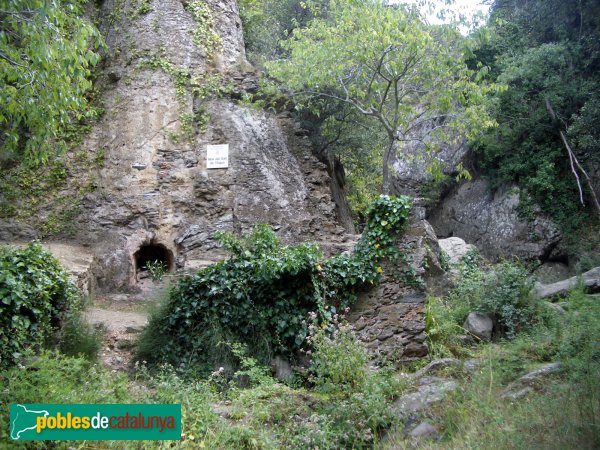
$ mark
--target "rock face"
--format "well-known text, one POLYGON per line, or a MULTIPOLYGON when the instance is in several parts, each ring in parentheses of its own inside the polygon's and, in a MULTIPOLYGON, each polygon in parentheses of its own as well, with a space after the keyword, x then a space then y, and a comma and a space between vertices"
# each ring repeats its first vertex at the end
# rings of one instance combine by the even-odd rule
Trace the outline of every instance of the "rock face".
POLYGON ((428 195, 433 204, 429 209, 428 219, 440 238, 457 237, 477 246, 487 258, 494 260, 511 256, 532 260, 564 259, 557 248, 561 236, 555 224, 537 210, 533 211, 535 219, 531 224, 519 218, 516 209, 520 202, 520 192, 516 186, 507 186, 491 195, 486 180, 480 179, 465 181, 450 191, 448 186, 437 188, 437 192, 422 192, 432 178, 432 168, 443 175, 455 175, 460 164, 471 166, 470 161, 473 157, 461 136, 455 136, 442 143, 433 141, 430 137, 425 137, 425 142, 437 144, 439 148, 438 152, 428 153, 421 138, 427 136, 434 124, 429 124, 413 131, 392 162, 392 192, 396 194, 404 194, 416 196, 428 195))
POLYGON ((346 233, 351 226, 343 227, 332 192, 334 185, 338 202, 343 202, 342 189, 329 174, 326 165, 313 156, 308 138, 285 114, 278 115, 238 104, 244 89, 252 89, 254 75, 247 72, 240 18, 236 0, 205 1, 211 19, 198 24, 186 7, 192 1, 168 0, 151 3, 151 12, 139 13, 136 2, 105 0, 99 8, 100 26, 109 47, 102 64, 98 84, 107 113, 92 130, 82 146, 93 158, 104 157, 102 168, 96 170, 87 168, 72 176, 93 178, 96 190, 85 195, 81 207, 82 213, 76 225, 75 240, 86 244, 99 261, 97 274, 99 289, 106 291, 138 288, 140 280, 138 272, 147 261, 160 260, 170 269, 201 266, 224 257, 212 236, 217 231, 245 232, 255 223, 271 223, 285 244, 308 240, 326 244, 327 250, 345 249, 346 233), (229 144, 229 168, 207 169, 207 144, 229 144), (208 26, 217 36, 211 49, 193 40, 197 28, 208 26))
POLYGON ((548 219, 540 215, 531 223, 527 223, 518 217, 516 209, 520 201, 519 188, 512 186, 508 186, 491 195, 484 179, 462 183, 454 192, 447 196, 439 206, 428 216, 439 237, 457 236, 478 247, 486 257, 494 260, 504 257, 514 256, 532 260, 545 260, 549 258, 559 242, 561 237, 556 225, 548 219))

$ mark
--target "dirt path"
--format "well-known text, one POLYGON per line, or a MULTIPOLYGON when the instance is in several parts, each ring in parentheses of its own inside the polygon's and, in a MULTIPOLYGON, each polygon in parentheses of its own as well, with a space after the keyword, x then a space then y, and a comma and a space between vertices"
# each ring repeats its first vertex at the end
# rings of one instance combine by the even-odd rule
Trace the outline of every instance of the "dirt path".
POLYGON ((99 356, 103 363, 110 369, 114 371, 123 371, 130 372, 132 368, 133 351, 139 335, 148 323, 147 301, 139 297, 123 294, 116 294, 98 298, 95 302, 95 306, 88 308, 85 315, 87 321, 95 327, 104 330, 104 341, 99 356))

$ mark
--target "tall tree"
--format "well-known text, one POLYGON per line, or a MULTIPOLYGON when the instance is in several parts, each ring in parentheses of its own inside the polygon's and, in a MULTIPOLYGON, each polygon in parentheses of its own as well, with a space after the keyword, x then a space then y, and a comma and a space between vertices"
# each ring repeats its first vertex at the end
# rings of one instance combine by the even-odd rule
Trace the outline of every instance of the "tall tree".
POLYGON ((347 104, 357 112, 376 120, 388 136, 383 156, 383 191, 388 194, 390 187, 390 167, 394 153, 401 148, 403 142, 417 139, 429 144, 454 135, 460 130, 471 137, 480 130, 493 124, 485 109, 485 95, 489 88, 480 84, 480 75, 467 67, 461 48, 461 38, 458 32, 448 27, 433 27, 425 25, 414 11, 403 7, 392 7, 379 0, 331 0, 327 15, 317 16, 304 28, 295 29, 291 38, 282 44, 288 56, 268 64, 269 73, 294 94, 298 103, 307 103, 316 98, 347 104))
POLYGON ((85 93, 91 87, 90 70, 99 60, 99 55, 94 51, 102 42, 100 35, 94 26, 81 17, 86 0, 0 0, 0 156, 2 160, 21 158, 32 164, 44 163, 51 153, 61 130, 71 121, 78 118, 86 107, 85 93))

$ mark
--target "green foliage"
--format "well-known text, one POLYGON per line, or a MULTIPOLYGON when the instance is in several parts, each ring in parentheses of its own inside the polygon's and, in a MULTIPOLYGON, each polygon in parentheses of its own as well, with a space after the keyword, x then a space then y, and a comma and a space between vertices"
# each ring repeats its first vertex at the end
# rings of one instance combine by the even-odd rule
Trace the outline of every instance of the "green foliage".
POLYGON ((533 282, 527 271, 522 267, 509 263, 502 263, 486 276, 483 282, 485 294, 475 305, 481 311, 493 314, 497 319, 503 333, 509 338, 513 338, 521 330, 533 325, 536 312, 536 302, 532 295, 533 282))
POLYGON ((310 108, 313 100, 345 104, 357 113, 373 118, 388 137, 383 160, 383 178, 384 194, 389 188, 389 167, 393 153, 406 140, 418 139, 426 142, 431 149, 438 140, 448 140, 457 132, 464 132, 471 139, 482 130, 495 124, 486 111, 485 95, 498 86, 484 86, 481 82, 484 75, 469 69, 465 63, 464 52, 458 32, 448 27, 430 27, 423 23, 415 12, 400 6, 390 8, 383 1, 371 0, 365 2, 343 1, 331 1, 326 15, 316 17, 304 28, 296 28, 292 36, 282 44, 287 57, 266 64, 269 74, 278 80, 284 88, 292 92, 299 106, 310 108), (432 126, 425 136, 415 137, 415 132, 426 125, 440 122, 444 126, 432 126))
POLYGON ((57 260, 38 243, 34 243, 22 248, 0 248, 0 302, 2 306, 0 313, 0 365, 5 367, 16 362, 28 348, 38 349, 59 327, 70 310, 76 306, 78 298, 75 288, 68 279, 66 273, 57 260))
POLYGON ((2 94, 0 105, 0 142, 1 160, 22 159, 32 166, 44 163, 64 144, 62 133, 69 125, 85 115, 87 106, 86 93, 91 87, 91 70, 98 62, 101 57, 93 50, 102 44, 101 36, 94 26, 82 17, 85 0, 68 0, 49 2, 42 0, 25 0, 16 2, 3 1, 0 13, 0 90, 2 94))
POLYGON ((241 0, 239 4, 244 33, 244 39, 246 46, 246 51, 250 60, 255 63, 261 63, 272 59, 280 55, 281 51, 279 42, 290 34, 294 28, 305 25, 312 16, 311 12, 301 0, 241 0))
POLYGON ((202 0, 186 0, 183 2, 185 8, 192 16, 197 25, 193 37, 193 41, 195 45, 203 50, 208 58, 212 57, 222 44, 220 36, 214 31, 215 19, 210 4, 202 0))
POLYGON ((461 259, 460 276, 457 286, 445 297, 432 297, 428 299, 426 314, 426 328, 431 353, 440 357, 467 354, 458 336, 466 333, 462 326, 468 314, 473 311, 479 311, 493 315, 496 320, 498 332, 505 338, 514 339, 518 334, 544 322, 545 318, 539 303, 532 295, 533 281, 525 268, 516 263, 504 262, 486 270, 478 252, 470 251, 461 259))
POLYGON ((357 339, 350 325, 339 321, 339 317, 336 313, 332 318, 329 327, 322 327, 316 321, 309 326, 309 335, 306 340, 311 346, 311 370, 313 374, 312 379, 317 388, 326 392, 347 389, 361 389, 367 377, 367 370, 368 356, 364 348, 357 339))
POLYGON ((104 335, 103 330, 94 329, 93 326, 86 322, 82 310, 71 310, 65 319, 58 336, 58 343, 57 347, 62 354, 69 356, 81 356, 91 361, 95 361, 102 346, 102 342, 104 335))
MULTIPOLYGON (((421 443, 419 449, 461 449, 480 448, 484 435, 487 448, 509 449, 514 448, 536 448, 551 449, 570 448, 593 449, 599 446, 600 388, 599 346, 600 332, 600 305, 595 298, 575 289, 566 299, 566 314, 553 317, 520 334, 513 340, 496 342, 473 349, 463 348, 462 353, 478 359, 481 365, 463 378, 462 387, 456 394, 448 397, 434 410, 429 419, 442 433, 442 439, 431 444, 421 443), (521 399, 504 399, 500 396, 508 384, 544 363, 559 361, 562 365, 561 373, 542 378, 531 384, 535 391, 521 399)), ((400 435, 389 434, 389 448, 410 448, 400 435)), ((442 310, 435 318, 443 321, 448 310, 442 310)))
POLYGON ((491 314, 497 319, 501 331, 507 338, 514 338, 519 331, 533 325, 536 312, 535 302, 532 296, 533 283, 527 271, 522 267, 514 263, 504 262, 495 266, 492 270, 485 272, 465 265, 462 272, 462 277, 457 287, 449 294, 450 302, 456 305, 460 305, 461 319, 465 319, 469 311, 476 310, 491 314))
POLYGON ((564 134, 583 168, 590 174, 599 160, 597 128, 593 124, 598 117, 598 107, 600 96, 600 49, 596 37, 600 31, 600 24, 596 19, 600 10, 597 2, 579 1, 536 0, 525 3, 508 0, 493 1, 493 10, 488 27, 482 31, 488 34, 476 51, 474 61, 489 67, 492 78, 507 84, 509 89, 495 96, 493 114, 500 126, 488 132, 478 144, 485 174, 496 188, 506 182, 516 182, 528 192, 532 198, 562 229, 565 234, 576 236, 589 225, 588 218, 594 215, 592 196, 583 174, 577 167, 572 168, 570 158, 560 133, 564 134), (585 206, 579 202, 579 191, 573 170, 577 170, 582 181, 585 206), (549 111, 549 105, 555 111, 556 121, 549 111))
POLYGON ((139 15, 144 15, 150 13, 153 9, 151 5, 150 4, 150 0, 141 0, 138 6, 137 13, 139 15))
POLYGON ((274 440, 265 447, 298 449, 313 448, 372 448, 381 430, 389 427, 393 420, 391 401, 408 386, 406 382, 399 380, 390 368, 374 370, 367 367, 366 351, 356 338, 351 328, 337 320, 328 331, 316 325, 311 334, 312 352, 311 379, 316 382, 317 393, 300 388, 292 389, 265 379, 253 388, 229 392, 228 397, 233 403, 232 418, 241 420, 256 430, 268 428, 274 440))
POLYGON ((145 267, 153 281, 158 281, 162 280, 168 269, 167 264, 162 261, 156 260, 154 261, 147 261, 145 267))
POLYGON ((149 361, 163 360, 178 363, 182 361, 189 363, 206 362, 210 352, 221 342, 241 342, 248 345, 252 354, 260 352, 267 358, 272 351, 288 354, 300 348, 307 335, 307 318, 309 312, 316 312, 319 322, 328 321, 337 309, 344 308, 356 299, 359 288, 378 282, 382 270, 380 261, 396 254, 391 247, 408 216, 411 201, 406 197, 397 198, 382 196, 368 211, 368 226, 354 252, 349 255, 341 255, 325 260, 315 244, 304 244, 293 247, 281 247, 275 233, 266 225, 257 225, 250 234, 241 239, 223 232, 218 236, 223 245, 232 255, 229 259, 203 269, 193 276, 182 279, 172 291, 168 301, 161 313, 153 318, 140 348, 140 357, 149 361), (144 340, 153 344, 145 346, 144 340))

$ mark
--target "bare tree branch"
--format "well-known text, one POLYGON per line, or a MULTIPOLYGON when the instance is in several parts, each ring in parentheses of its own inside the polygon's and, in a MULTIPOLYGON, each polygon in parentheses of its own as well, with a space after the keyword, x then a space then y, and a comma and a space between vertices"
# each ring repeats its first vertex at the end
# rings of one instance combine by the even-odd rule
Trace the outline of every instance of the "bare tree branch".
MULTIPOLYGON (((576 167, 580 170, 585 177, 586 180, 597 210, 600 214, 600 203, 596 194, 590 178, 584 168, 582 167, 571 148, 564 132, 559 129, 559 133, 567 151, 570 159, 571 170, 575 176, 580 196, 580 201, 583 206, 585 206, 580 178, 578 173, 576 167)), ((547 109, 552 119, 556 121, 557 117, 553 109, 550 101, 548 97, 545 97, 545 101, 547 109)))

